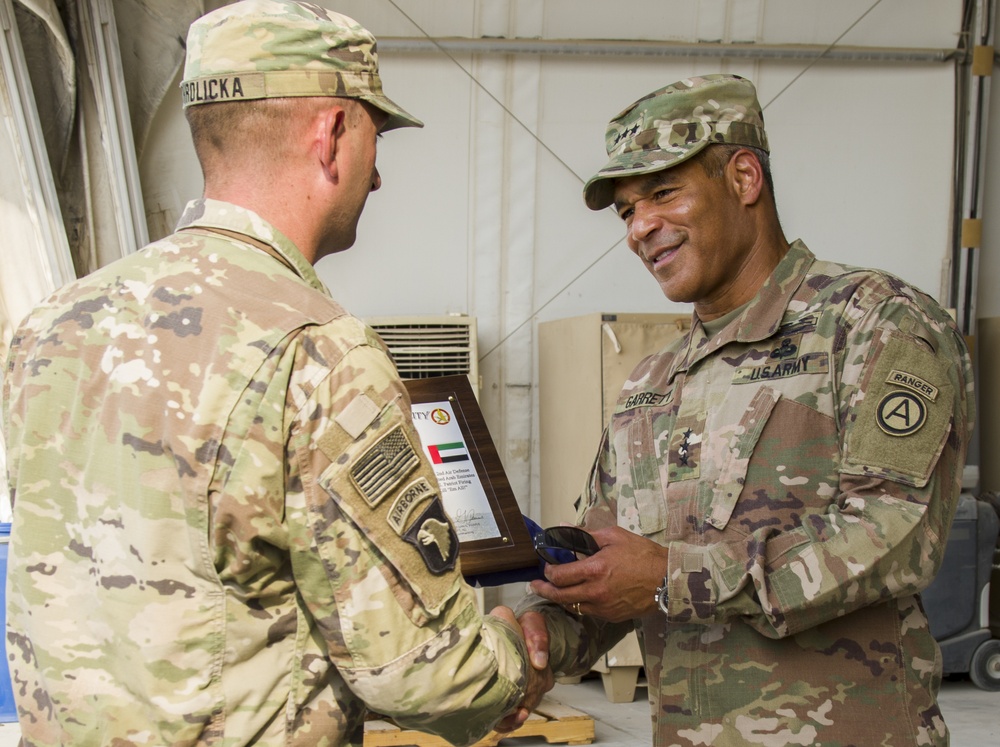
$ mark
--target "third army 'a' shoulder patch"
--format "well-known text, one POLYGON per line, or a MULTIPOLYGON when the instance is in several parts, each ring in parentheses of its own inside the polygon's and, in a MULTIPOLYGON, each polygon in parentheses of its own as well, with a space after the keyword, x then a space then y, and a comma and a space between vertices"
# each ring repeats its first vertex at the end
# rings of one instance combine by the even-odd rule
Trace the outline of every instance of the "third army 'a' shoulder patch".
POLYGON ((895 391, 885 395, 879 403, 876 413, 876 421, 879 427, 890 436, 908 436, 917 432, 926 423, 927 409, 923 402, 917 395, 904 391, 895 391))

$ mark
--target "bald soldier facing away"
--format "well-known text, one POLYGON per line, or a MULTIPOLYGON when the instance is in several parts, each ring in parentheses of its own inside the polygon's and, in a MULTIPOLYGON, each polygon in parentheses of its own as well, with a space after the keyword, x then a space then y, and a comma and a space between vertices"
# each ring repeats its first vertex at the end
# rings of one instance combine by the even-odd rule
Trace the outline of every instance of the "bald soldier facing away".
POLYGON ((382 94, 373 37, 353 20, 310 4, 257 0, 223 7, 191 25, 183 87, 186 112, 205 177, 205 197, 189 204, 174 234, 57 291, 32 312, 16 333, 4 379, 4 423, 14 515, 9 566, 8 650, 20 723, 25 745, 362 745, 366 706, 458 744, 475 742, 508 713, 500 729, 514 728, 551 683, 551 674, 531 668, 517 622, 505 607, 484 619, 461 575, 456 534, 443 510, 437 483, 412 425, 409 399, 380 340, 332 299, 312 268, 320 257, 351 247, 366 197, 381 185, 375 164, 377 135, 394 128, 421 124, 382 94))
POLYGON ((710 75, 676 82, 640 99, 612 120, 607 129, 608 164, 584 188, 591 209, 614 206, 625 225, 627 242, 670 300, 694 303, 692 326, 687 336, 641 362, 624 385, 583 495, 580 519, 602 548, 590 558, 550 568, 518 610, 530 644, 544 648, 547 623, 551 667, 558 673, 579 673, 634 626, 644 649, 655 745, 713 747, 809 745, 893 747, 948 744, 948 733, 936 702, 942 662, 918 596, 939 569, 961 485, 961 475, 973 421, 972 370, 965 344, 951 319, 932 299, 889 274, 819 261, 801 241, 786 242, 775 208, 762 113, 752 83, 735 75, 710 75))

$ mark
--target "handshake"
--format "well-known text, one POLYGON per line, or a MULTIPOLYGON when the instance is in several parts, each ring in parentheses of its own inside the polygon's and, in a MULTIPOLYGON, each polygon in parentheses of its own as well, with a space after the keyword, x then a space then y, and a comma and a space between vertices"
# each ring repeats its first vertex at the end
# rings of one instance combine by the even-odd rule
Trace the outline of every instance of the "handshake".
MULTIPOLYGON (((530 665, 527 669, 524 700, 500 721, 494 730, 504 733, 519 728, 554 684, 554 674, 550 659, 550 635, 559 635, 555 630, 550 631, 544 615, 534 608, 540 606, 559 607, 577 624, 588 625, 587 615, 597 624, 622 622, 634 619, 652 610, 655 605, 652 589, 658 586, 667 565, 666 548, 616 526, 586 532, 576 527, 558 527, 532 532, 536 551, 545 562, 541 577, 530 582, 531 596, 521 601, 519 617, 508 607, 496 607, 490 614, 520 634, 526 644, 530 665)), ((576 669, 584 652, 569 655, 575 660, 569 667, 576 669)))
POLYGON ((554 687, 554 675, 548 661, 548 633, 544 618, 539 612, 524 612, 519 622, 509 607, 501 606, 493 609, 490 616, 501 620, 519 633, 524 640, 528 651, 530 666, 526 667, 525 696, 517 708, 502 719, 494 728, 495 732, 506 733, 516 730, 524 723, 538 705, 544 694, 554 687))
MULTIPOLYGON (((517 709, 501 720, 493 729, 500 733, 507 733, 515 730, 523 724, 540 702, 542 696, 554 687, 554 676, 548 661, 549 643, 547 627, 544 618, 540 613, 529 611, 524 613, 519 621, 510 607, 500 606, 491 611, 490 615, 504 621, 518 632, 525 641, 531 666, 527 668, 524 699, 517 709)), ((575 561, 578 557, 592 555, 600 549, 590 533, 576 527, 566 526, 552 527, 544 530, 527 517, 523 517, 531 535, 535 551, 543 563, 531 578, 543 578, 544 563, 554 565, 575 561)), ((579 615, 579 604, 575 609, 579 615)), ((488 580, 483 585, 491 585, 488 580)))

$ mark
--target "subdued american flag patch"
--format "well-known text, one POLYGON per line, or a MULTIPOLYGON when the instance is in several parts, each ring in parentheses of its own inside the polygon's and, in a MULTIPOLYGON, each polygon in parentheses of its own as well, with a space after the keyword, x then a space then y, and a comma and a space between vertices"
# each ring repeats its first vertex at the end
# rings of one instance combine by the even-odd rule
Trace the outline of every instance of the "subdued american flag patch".
POLYGON ((381 438, 352 464, 350 468, 351 479, 369 505, 375 507, 400 484, 403 479, 419 465, 419 459, 401 426, 396 426, 381 438))

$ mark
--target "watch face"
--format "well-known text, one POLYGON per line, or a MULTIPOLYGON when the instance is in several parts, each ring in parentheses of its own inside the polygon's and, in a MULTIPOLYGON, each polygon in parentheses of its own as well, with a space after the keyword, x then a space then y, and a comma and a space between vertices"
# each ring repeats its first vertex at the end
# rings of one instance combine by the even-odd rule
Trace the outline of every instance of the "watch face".
POLYGON ((656 592, 656 599, 659 607, 664 614, 669 614, 668 602, 669 598, 668 593, 668 588, 665 583, 664 586, 657 589, 656 592))

